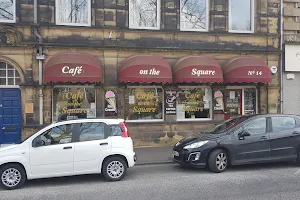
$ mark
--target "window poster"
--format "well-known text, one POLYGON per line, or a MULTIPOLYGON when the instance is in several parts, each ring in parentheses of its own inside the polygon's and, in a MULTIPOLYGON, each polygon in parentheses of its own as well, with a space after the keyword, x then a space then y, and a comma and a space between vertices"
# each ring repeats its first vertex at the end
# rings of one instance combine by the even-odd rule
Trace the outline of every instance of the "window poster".
POLYGON ((117 116, 117 104, 116 97, 115 93, 111 90, 109 90, 105 92, 105 116, 117 116))

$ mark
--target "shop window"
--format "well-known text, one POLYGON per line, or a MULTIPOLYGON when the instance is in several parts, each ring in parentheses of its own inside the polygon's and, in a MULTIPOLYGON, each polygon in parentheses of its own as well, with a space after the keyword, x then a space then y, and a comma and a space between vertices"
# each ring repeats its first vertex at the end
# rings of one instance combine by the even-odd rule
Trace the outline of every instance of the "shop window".
POLYGON ((9 64, 5 62, 0 62, 0 85, 19 85, 21 83, 20 76, 18 72, 14 67, 9 64))
POLYGON ((250 114, 255 114, 256 112, 256 103, 257 105, 256 100, 257 100, 256 97, 257 96, 256 93, 256 88, 245 88, 244 91, 244 113, 245 115, 250 114))
POLYGON ((208 0, 180 0, 180 29, 186 31, 206 31, 208 30, 208 26, 209 10, 208 0))
POLYGON ((204 119, 211 119, 211 92, 210 88, 181 88, 177 93, 177 104, 176 108, 177 112, 177 120, 183 120, 204 119))
POLYGON ((16 0, 0 0, 0 22, 13 23, 17 22, 16 21, 16 0))
POLYGON ((128 120, 150 120, 148 121, 155 120, 163 120, 163 89, 161 88, 128 88, 126 89, 125 106, 125 119, 128 120))
POLYGON ((70 119, 87 118, 96 118, 96 111, 95 92, 95 88, 79 87, 58 87, 53 89, 53 121, 58 121, 70 119))
POLYGON ((239 89, 226 89, 225 94, 225 107, 224 112, 225 110, 225 119, 228 119, 235 116, 242 115, 256 114, 257 112, 257 92, 256 88, 243 88, 239 89))
POLYGON ((249 33, 254 32, 254 0, 229 0, 229 14, 228 12, 229 18, 229 31, 232 32, 249 33))
POLYGON ((129 26, 130 28, 141 29, 160 29, 160 0, 129 0, 129 26))
POLYGON ((91 24, 91 0, 56 0, 56 24, 60 25, 81 26, 90 26, 91 24))

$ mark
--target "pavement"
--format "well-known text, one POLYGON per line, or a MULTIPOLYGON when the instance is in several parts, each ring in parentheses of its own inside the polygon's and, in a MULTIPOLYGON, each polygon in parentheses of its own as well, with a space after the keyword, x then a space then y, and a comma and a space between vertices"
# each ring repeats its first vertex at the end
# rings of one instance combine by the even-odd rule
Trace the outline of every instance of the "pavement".
POLYGON ((299 200, 300 194, 299 186, 300 184, 300 168, 291 163, 277 163, 279 164, 256 165, 233 167, 222 173, 213 173, 205 169, 184 169, 175 164, 139 165, 129 169, 127 175, 122 181, 116 182, 106 182, 102 176, 98 175, 77 176, 71 177, 47 179, 28 181, 24 187, 16 190, 8 191, 0 189, 1 199, 14 200, 97 200, 102 199, 121 200, 189 200, 193 199, 206 200, 299 200))
POLYGON ((137 159, 136 164, 139 165, 151 164, 155 164, 172 163, 172 146, 168 146, 170 147, 140 147, 134 148, 134 150, 137 156, 137 159))

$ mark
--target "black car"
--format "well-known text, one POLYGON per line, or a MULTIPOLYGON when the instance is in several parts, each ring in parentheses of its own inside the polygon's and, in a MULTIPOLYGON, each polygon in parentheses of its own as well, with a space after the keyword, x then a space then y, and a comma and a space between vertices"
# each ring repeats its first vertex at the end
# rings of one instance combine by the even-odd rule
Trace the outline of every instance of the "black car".
POLYGON ((196 136, 184 138, 174 145, 173 150, 173 161, 178 163, 183 166, 187 165, 199 168, 204 168, 207 166, 212 172, 223 172, 230 165, 238 165, 292 160, 299 163, 300 143, 300 116, 296 115, 274 114, 267 114, 265 115, 251 115, 238 117, 227 120, 217 125, 211 129, 196 136))

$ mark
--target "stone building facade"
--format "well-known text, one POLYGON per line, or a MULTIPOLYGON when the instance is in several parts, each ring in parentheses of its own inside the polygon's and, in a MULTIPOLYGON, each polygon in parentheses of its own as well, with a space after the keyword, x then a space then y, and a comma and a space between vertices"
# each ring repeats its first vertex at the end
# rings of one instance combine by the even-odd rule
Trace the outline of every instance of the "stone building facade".
POLYGON ((300 52, 300 17, 300 0, 284 0, 283 24, 284 22, 283 31, 283 41, 284 55, 282 65, 283 63, 282 84, 282 97, 283 101, 282 112, 290 114, 300 114, 300 109, 299 105, 300 99, 300 93, 299 89, 300 85, 300 78, 299 57, 298 52, 300 52))
MULTIPOLYGON (((0 125, 8 128, 1 133, 0 142, 13 142, 18 136, 27 137, 44 126, 58 120, 73 117, 105 117, 126 119, 135 146, 163 146, 173 144, 184 136, 200 133, 204 129, 232 116, 256 113, 280 113, 280 28, 280 0, 196 0, 187 1, 173 0, 84 0, 67 2, 63 0, 40 0, 36 1, 14 0, 12 5, 5 7, 11 12, 10 16, 0 18, 0 71, 0 105, 5 99, 5 95, 13 94, 6 108, 7 120, 0 125), (277 72, 271 73, 271 67, 278 68, 277 72), (8 137, 6 133, 14 133, 16 137, 8 137), (20 93, 20 99, 15 95, 20 93)), ((8 4, 12 1, 3 0, 8 4)))

